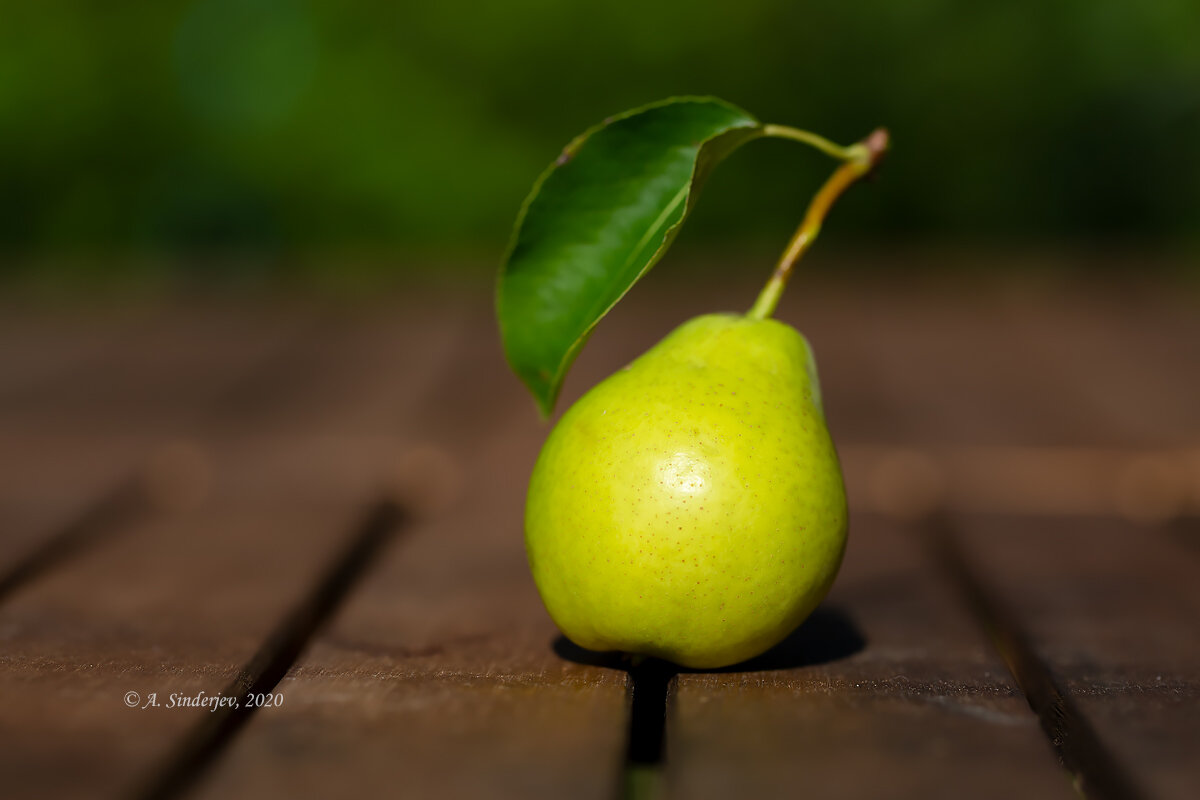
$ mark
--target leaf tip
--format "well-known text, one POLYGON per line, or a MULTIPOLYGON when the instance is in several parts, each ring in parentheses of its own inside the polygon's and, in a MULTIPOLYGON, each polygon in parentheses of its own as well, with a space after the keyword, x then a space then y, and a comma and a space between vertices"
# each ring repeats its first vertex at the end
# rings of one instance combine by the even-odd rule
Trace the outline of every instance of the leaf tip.
POLYGON ((559 386, 551 379, 547 377, 546 379, 526 384, 534 398, 540 417, 543 421, 548 421, 553 414, 559 391, 559 386))

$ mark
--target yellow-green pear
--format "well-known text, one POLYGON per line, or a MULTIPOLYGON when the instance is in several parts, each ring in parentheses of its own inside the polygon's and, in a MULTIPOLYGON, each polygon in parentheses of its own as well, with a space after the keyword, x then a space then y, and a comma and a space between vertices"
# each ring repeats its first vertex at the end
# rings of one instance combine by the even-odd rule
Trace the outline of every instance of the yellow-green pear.
POLYGON ((824 419, 814 359, 805 338, 795 329, 774 319, 735 315, 705 315, 684 324, 631 364, 595 387, 564 414, 544 445, 531 477, 526 512, 526 547, 534 578, 550 615, 567 637, 584 648, 659 657, 690 668, 715 668, 747 660, 780 642, 811 613, 829 589, 842 559, 847 537, 847 505, 837 456, 824 419))

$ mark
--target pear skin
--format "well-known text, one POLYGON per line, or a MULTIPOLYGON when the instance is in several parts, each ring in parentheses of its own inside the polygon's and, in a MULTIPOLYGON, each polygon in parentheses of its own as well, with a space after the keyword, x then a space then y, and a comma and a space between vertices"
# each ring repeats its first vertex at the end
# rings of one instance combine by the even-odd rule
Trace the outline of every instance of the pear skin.
POLYGON ((744 661, 779 643, 812 612, 831 586, 845 551, 848 516, 844 486, 837 455, 825 422, 814 360, 804 336, 783 322, 736 315, 705 315, 686 322, 626 368, 597 385, 565 413, 545 443, 532 474, 526 509, 526 549, 535 581, 550 616, 567 637, 584 648, 659 657, 690 668, 716 668, 744 661))

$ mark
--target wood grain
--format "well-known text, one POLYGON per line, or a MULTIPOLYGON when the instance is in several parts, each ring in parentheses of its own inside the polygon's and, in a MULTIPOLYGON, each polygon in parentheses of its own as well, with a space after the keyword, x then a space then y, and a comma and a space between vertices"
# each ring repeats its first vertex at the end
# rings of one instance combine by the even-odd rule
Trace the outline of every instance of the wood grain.
MULTIPOLYGON (((0 676, 4 696, 13 698, 0 725, 1 765, 8 797, 106 797, 133 790, 171 758, 203 720, 204 710, 165 708, 126 709, 124 693, 156 694, 164 707, 170 694, 219 693, 236 677, 339 553, 365 510, 393 486, 395 465, 415 431, 405 424, 396 425, 389 436, 365 442, 301 428, 256 437, 230 420, 249 407, 265 418, 293 398, 320 396, 320 374, 304 372, 278 393, 273 379, 248 392, 251 399, 266 391, 268 403, 225 402, 229 394, 201 392, 208 402, 191 409, 191 436, 175 442, 175 456, 148 466, 149 489, 159 494, 153 515, 44 575, 0 608, 3 649, 0 676)), ((153 349, 152 373, 140 356, 128 367, 129 385, 112 392, 104 413, 86 423, 102 428, 124 419, 130 438, 154 440, 181 411, 175 400, 191 396, 173 380, 186 378, 186 369, 168 356, 179 340, 172 340, 163 352, 153 349)), ((406 393, 419 394, 441 367, 437 348, 423 348, 413 330, 394 330, 408 334, 394 344, 393 361, 411 383, 406 393)), ((247 362, 241 353, 266 346, 241 328, 221 345, 196 343, 201 367, 209 363, 233 371, 247 362)), ((25 412, 47 422, 76 413, 75 400, 58 398, 39 409, 31 406, 25 412)), ((354 365, 341 378, 370 390, 377 372, 354 365)), ((417 314, 420 331, 436 337, 455 337, 454 318, 439 328, 417 314)), ((354 410, 325 406, 330 417, 353 419, 354 410)), ((220 315, 200 327, 225 331, 220 315)), ((60 495, 47 486, 44 502, 56 503, 60 495)))
POLYGON ((1130 775, 1135 789, 1148 797, 1190 798, 1200 790, 1200 769, 1194 756, 1200 751, 1200 724, 1194 712, 1200 702, 1200 638, 1195 634, 1200 613, 1200 593, 1195 585, 1195 559, 1162 532, 1111 519, 1085 520, 1068 525, 1040 520, 981 518, 961 521, 957 527, 969 560, 985 591, 992 595, 1060 691, 1094 731, 1105 751, 1130 775))
POLYGON ((545 797, 611 797, 615 791, 624 739, 625 674, 563 660, 552 649, 557 636, 527 574, 521 525, 525 482, 545 429, 538 424, 533 405, 502 363, 487 305, 478 302, 469 335, 445 381, 426 397, 419 416, 425 437, 454 465, 455 497, 440 513, 427 517, 375 572, 280 687, 285 692, 285 706, 258 715, 204 784, 199 796, 312 797, 330 796, 545 797))
MULTIPOLYGON (((46 576, 0 609, 3 642, 0 681, 9 700, 0 730, 8 797, 105 797, 126 789, 206 712, 192 709, 127 709, 121 698, 131 690, 146 698, 156 692, 164 705, 171 693, 220 693, 345 537, 362 498, 313 500, 323 482, 315 478, 309 485, 280 485, 279 495, 268 502, 231 504, 218 489, 205 504, 191 512, 154 517, 46 576), (293 503, 291 497, 308 495, 308 502, 293 503)), ((249 456, 239 460, 248 471, 260 466, 249 456)), ((221 471, 235 482, 241 475, 230 466, 221 471)))
MULTIPOLYGON (((858 347, 879 354, 882 412, 911 440, 948 444, 1073 445, 1096 450, 1125 447, 1174 448, 1173 454, 1128 457, 1108 486, 1109 503, 1092 505, 1112 517, 957 516, 950 532, 953 548, 961 554, 958 579, 974 593, 977 608, 997 608, 979 621, 997 632, 997 640, 1042 716, 1047 734, 1091 797, 1193 797, 1198 783, 1188 754, 1197 750, 1196 728, 1183 709, 1195 704, 1196 600, 1184 552, 1159 531, 1138 527, 1123 519, 1168 520, 1188 507, 1186 452, 1200 441, 1194 408, 1199 397, 1192 342, 1180 332, 1196 330, 1193 302, 1165 292, 1052 283, 1017 285, 967 304, 980 312, 976 322, 934 323, 921 342, 908 329, 881 318, 861 335, 858 347), (911 347, 923 357, 903 359, 911 347)), ((1062 507, 1062 493, 1078 479, 1055 471, 1094 467, 1105 458, 1053 458, 1027 476, 1008 476, 1011 483, 1033 480, 1062 507)))
POLYGON ((978 630, 911 530, 877 517, 857 517, 844 567, 824 606, 780 653, 766 656, 763 669, 716 674, 681 674, 668 737, 667 773, 669 796, 693 798, 741 796, 788 797, 801 792, 820 797, 1070 797, 1070 788, 1025 701, 984 635, 978 630))
POLYGON ((18 303, 9 297, 0 308, 0 412, 9 405, 19 403, 31 394, 51 392, 55 384, 103 359, 129 341, 155 315, 157 308, 93 305, 87 303, 59 306, 18 303))
POLYGON ((23 380, 0 398, 0 512, 6 523, 0 541, 0 576, 39 556, 39 552, 127 484, 140 482, 146 468, 162 473, 187 469, 188 446, 180 448, 178 438, 191 431, 211 408, 293 336, 302 318, 297 311, 277 309, 270 313, 230 310, 175 308, 131 311, 113 318, 84 316, 65 326, 54 314, 43 318, 41 328, 28 321, 19 348, 3 355, 35 360, 43 351, 58 368, 42 380, 18 370, 23 380), (69 360, 62 354, 64 329, 78 340, 69 360))
MULTIPOLYGON (((101 797, 123 795, 179 760, 205 724, 203 711, 124 708, 123 693, 220 692, 242 673, 320 582, 372 504, 392 496, 417 516, 404 539, 386 551, 278 686, 285 704, 255 713, 240 731, 226 730, 197 796, 612 797, 621 782, 629 705, 625 673, 562 642, 529 581, 520 534, 525 481, 547 429, 503 363, 487 294, 422 290, 357 305, 233 303, 164 306, 123 316, 13 314, 0 320, 0 566, 81 517, 126 476, 135 473, 145 512, 112 525, 115 533, 39 572, 0 604, 0 770, 7 797, 101 797)), ((729 671, 679 675, 668 713, 664 791, 670 796, 1067 796, 1071 780, 985 630, 991 623, 962 591, 965 579, 993 600, 1136 794, 1170 798, 1196 795, 1197 611, 1190 535, 1082 515, 1068 502, 1058 518, 955 515, 952 535, 970 575, 939 558, 922 521, 899 522, 872 512, 915 514, 937 507, 1002 510, 1005 497, 1061 500, 1076 480, 1023 480, 1003 458, 1049 452, 1038 468, 1073 472, 1080 454, 1102 453, 1105 479, 1134 499, 1105 506, 1136 520, 1140 493, 1162 474, 1139 461, 1138 449, 1187 454, 1199 444, 1193 341, 1198 328, 1190 299, 1096 284, 980 280, 813 282, 786 297, 779 316, 804 330, 817 354, 832 430, 845 451, 854 525, 845 568, 826 605, 777 653, 729 671), (887 502, 913 489, 912 470, 932 465, 945 483, 921 505, 887 502), (1008 470, 1012 485, 972 501, 961 489, 1008 470)), ((568 380, 560 409, 692 314, 750 305, 741 280, 677 282, 652 276, 602 324, 568 380)))

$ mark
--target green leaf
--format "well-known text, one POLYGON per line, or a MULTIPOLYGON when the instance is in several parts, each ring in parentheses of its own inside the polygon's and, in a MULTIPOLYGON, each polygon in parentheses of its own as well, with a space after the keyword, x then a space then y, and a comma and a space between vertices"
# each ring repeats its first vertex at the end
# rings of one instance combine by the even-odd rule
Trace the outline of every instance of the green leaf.
POLYGON ((597 323, 667 249, 692 206, 701 183, 716 163, 743 143, 762 135, 762 125, 747 113, 718 99, 685 97, 666 100, 612 117, 573 140, 536 182, 519 215, 498 284, 497 309, 504 348, 511 367, 532 392, 544 416, 550 414, 567 371, 597 323))

